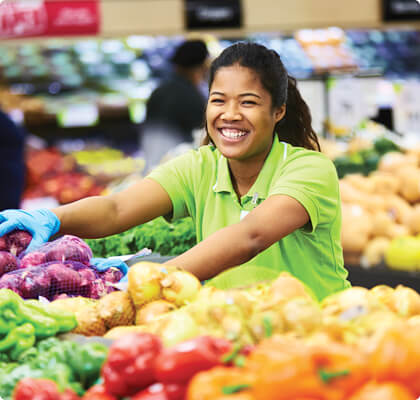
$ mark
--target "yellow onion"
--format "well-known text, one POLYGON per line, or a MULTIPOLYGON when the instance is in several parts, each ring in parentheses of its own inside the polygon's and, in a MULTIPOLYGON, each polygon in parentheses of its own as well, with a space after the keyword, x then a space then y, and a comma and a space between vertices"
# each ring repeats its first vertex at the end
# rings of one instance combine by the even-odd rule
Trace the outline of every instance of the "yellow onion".
POLYGON ((136 325, 146 324, 151 322, 159 316, 163 315, 176 309, 176 307, 174 304, 164 300, 156 300, 142 306, 137 312, 136 315, 136 319, 135 321, 136 325))
POLYGON ((130 267, 128 273, 128 291, 133 301, 134 305, 138 308, 151 301, 161 298, 161 287, 160 282, 165 276, 165 268, 160 264, 148 262, 139 262, 130 267))
POLYGON ((320 327, 322 322, 322 314, 319 305, 314 301, 307 298, 299 297, 290 300, 284 304, 282 312, 286 330, 289 330, 301 335, 306 335, 314 331, 320 327))
POLYGON ((162 287, 162 294, 164 299, 173 303, 178 306, 181 306, 193 300, 197 295, 201 287, 201 283, 195 276, 188 272, 181 270, 177 270, 179 271, 170 272, 160 283, 162 287))
POLYGON ((400 316, 405 317, 409 317, 414 316, 420 314, 420 295, 414 290, 408 287, 402 285, 398 285, 394 293, 394 302, 396 311, 400 316))
POLYGON ((186 309, 178 309, 159 319, 157 329, 153 331, 160 336, 165 346, 171 346, 183 341, 200 335, 199 327, 196 322, 186 309))

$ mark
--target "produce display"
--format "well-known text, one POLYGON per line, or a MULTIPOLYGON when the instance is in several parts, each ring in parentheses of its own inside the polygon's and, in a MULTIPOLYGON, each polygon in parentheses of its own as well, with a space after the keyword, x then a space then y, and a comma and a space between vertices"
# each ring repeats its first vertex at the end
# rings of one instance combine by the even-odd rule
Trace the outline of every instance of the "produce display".
POLYGON ((368 267, 380 263, 388 249, 387 264, 390 268, 406 269, 417 269, 418 262, 416 256, 410 261, 406 258, 415 255, 407 252, 409 246, 404 249, 405 244, 413 243, 407 236, 412 238, 420 232, 419 217, 420 188, 418 183, 420 178, 419 160, 419 152, 417 148, 412 148, 404 153, 398 152, 390 152, 380 159, 377 170, 366 176, 355 174, 348 175, 340 180, 340 188, 343 214, 342 243, 345 254, 348 258, 349 263, 361 264, 368 267), (389 246, 394 239, 392 247, 389 246))
POLYGON ((124 274, 118 269, 113 267, 101 272, 91 267, 90 263, 92 252, 88 245, 80 238, 70 235, 65 235, 51 242, 45 244, 31 252, 24 252, 32 237, 27 232, 21 231, 14 231, 1 238, 0 244, 4 251, 0 251, 0 289, 11 289, 25 299, 36 299, 40 296, 50 300, 71 296, 83 296, 96 299, 106 294, 117 290, 116 285, 121 279, 124 274))
POLYGON ((157 218, 147 223, 136 227, 122 233, 99 239, 88 239, 84 241, 90 246, 95 257, 108 257, 129 254, 134 254, 144 248, 149 248, 154 252, 163 255, 177 255, 182 253, 193 247, 196 243, 195 227, 191 218, 184 218, 168 224, 163 218, 157 218))
POLYGON ((94 178, 81 171, 77 171, 75 159, 72 156, 64 155, 54 147, 40 150, 30 150, 25 157, 26 173, 25 190, 23 194, 23 199, 31 199, 49 196, 54 197, 61 204, 75 201, 88 196, 99 195, 104 190, 104 186, 98 184, 94 178))
POLYGON ((11 400, 13 391, 15 390, 13 398, 17 400, 41 398, 39 399, 53 399, 68 400, 79 397, 75 394, 81 395, 97 381, 102 365, 106 358, 108 349, 105 345, 95 342, 80 344, 66 340, 59 340, 56 336, 38 341, 36 345, 24 351, 16 361, 4 359, 0 362, 0 396, 5 400, 11 400), (56 392, 56 397, 45 397, 45 393, 56 392), (58 397, 58 393, 65 391, 67 397, 58 397))
MULTIPOLYGON (((415 400, 420 394, 420 369, 416 360, 420 355, 417 343, 420 332, 420 295, 411 289, 401 286, 395 289, 382 285, 369 290, 357 286, 329 296, 319 303, 315 301, 302 283, 285 272, 271 283, 260 283, 247 288, 225 291, 210 287, 201 288, 193 284, 185 298, 186 286, 176 293, 180 308, 155 316, 152 321, 129 330, 119 330, 101 369, 102 382, 92 386, 84 395, 85 400, 93 399, 100 395, 108 399, 118 400, 127 396, 132 399, 238 399, 284 399, 355 400, 380 398, 391 399, 401 398, 415 400)), ((171 298, 165 291, 164 280, 174 273, 189 274, 173 267, 165 272, 165 266, 149 263, 139 263, 131 267, 128 279, 128 292, 123 292, 132 299, 137 312, 158 299, 171 298)), ((114 304, 121 302, 114 298, 114 304)), ((15 394, 19 393, 18 385, 15 394)))
MULTIPOLYGON (((10 289, 0 289, 0 334, 4 336, 0 341, 0 395, 6 400, 18 400, 44 393, 54 393, 54 399, 105 399, 118 400, 128 396, 134 400, 154 398, 171 400, 206 399, 291 399, 360 400, 377 392, 390 399, 397 394, 413 400, 420 395, 420 371, 415 361, 419 355, 417 343, 420 326, 420 295, 412 289, 400 285, 396 289, 383 285, 368 289, 355 287, 330 295, 319 303, 305 285, 286 272, 271 281, 258 282, 243 288, 222 290, 212 285, 211 280, 203 286, 194 275, 176 267, 148 262, 138 262, 129 268, 126 287, 95 299, 87 298, 85 292, 73 297, 58 298, 52 301, 26 300, 10 289), (83 344, 53 337, 61 332, 87 336, 102 336, 111 342, 110 348, 93 341, 83 344)), ((85 243, 80 245, 80 239, 65 236, 56 243, 61 246, 62 263, 79 263, 87 269, 91 254, 85 243)), ((3 248, 9 250, 17 231, 2 240, 3 248)), ((27 271, 44 266, 30 266, 16 271, 27 271)), ((19 257, 26 257, 23 246, 19 257)), ((52 242, 44 246, 51 250, 52 242)))

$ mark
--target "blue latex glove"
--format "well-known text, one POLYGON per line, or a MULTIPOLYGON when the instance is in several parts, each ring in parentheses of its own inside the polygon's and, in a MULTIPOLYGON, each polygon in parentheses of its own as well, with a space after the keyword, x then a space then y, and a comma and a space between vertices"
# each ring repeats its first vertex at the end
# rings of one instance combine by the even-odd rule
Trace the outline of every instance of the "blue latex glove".
POLYGON ((56 215, 51 211, 47 209, 41 209, 30 211, 10 209, 0 212, 0 237, 16 229, 28 231, 33 237, 31 242, 26 250, 26 253, 32 251, 44 243, 48 241, 50 237, 59 231, 60 225, 60 221, 56 215))
POLYGON ((97 258, 91 258, 90 261, 90 265, 94 267, 97 271, 102 272, 106 271, 107 270, 112 267, 117 268, 125 275, 127 274, 128 270, 128 266, 122 261, 116 258, 117 259, 97 258))

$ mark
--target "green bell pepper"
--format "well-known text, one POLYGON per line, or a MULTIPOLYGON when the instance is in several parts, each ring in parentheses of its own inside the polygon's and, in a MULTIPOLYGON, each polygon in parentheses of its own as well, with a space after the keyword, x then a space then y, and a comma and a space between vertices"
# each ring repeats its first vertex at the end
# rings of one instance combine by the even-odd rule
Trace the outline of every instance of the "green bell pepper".
POLYGON ((107 356, 108 348, 104 345, 100 343, 90 342, 78 347, 70 356, 68 360, 68 363, 73 370, 75 374, 77 381, 81 383, 84 388, 88 388, 92 386, 99 377, 101 368, 107 356))
POLYGON ((74 313, 65 310, 59 309, 49 304, 45 304, 39 301, 35 300, 25 300, 24 304, 34 310, 51 318, 55 320, 56 324, 57 333, 61 333, 70 331, 77 326, 77 320, 74 313))
POLYGON ((33 326, 28 323, 23 324, 23 325, 13 328, 0 343, 0 352, 9 351, 10 358, 16 361, 20 354, 34 345, 35 341, 35 330, 33 326))
POLYGON ((8 333, 22 322, 22 319, 19 308, 21 299, 19 295, 11 290, 7 289, 0 289, 0 334, 6 334, 8 333))

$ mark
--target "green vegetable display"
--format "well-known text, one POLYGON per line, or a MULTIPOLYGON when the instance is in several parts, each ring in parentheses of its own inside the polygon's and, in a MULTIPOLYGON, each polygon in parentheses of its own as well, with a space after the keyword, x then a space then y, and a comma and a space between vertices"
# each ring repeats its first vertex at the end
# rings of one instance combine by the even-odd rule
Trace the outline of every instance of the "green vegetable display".
POLYGON ((335 166, 336 166, 338 177, 341 178, 348 174, 360 174, 367 175, 371 172, 377 169, 381 157, 388 152, 395 151, 401 151, 397 145, 392 141, 384 137, 380 137, 373 142, 372 148, 360 150, 350 155, 346 155, 338 157, 333 160, 335 166))
POLYGON ((15 328, 28 323, 34 328, 34 334, 36 338, 45 338, 60 333, 69 331, 76 327, 77 321, 74 314, 63 310, 59 311, 47 304, 43 304, 36 300, 24 300, 16 293, 8 289, 0 289, 0 340, 2 340, 2 336, 11 334, 15 328))
POLYGON ((131 229, 123 233, 100 239, 87 239, 86 241, 91 248, 95 257, 108 257, 129 254, 133 254, 144 248, 149 248, 154 252, 159 253, 164 256, 169 255, 178 255, 188 250, 196 244, 196 239, 195 228, 191 218, 185 218, 168 224, 164 219, 160 217, 150 222, 131 229))
POLYGON ((6 400, 11 400, 13 390, 18 382, 25 377, 50 379, 56 382, 61 391, 68 388, 74 390, 77 394, 82 395, 99 377, 101 368, 107 356, 107 347, 99 343, 90 342, 82 345, 69 341, 62 341, 54 337, 38 341, 36 346, 31 348, 20 354, 16 362, 8 362, 4 361, 0 362, 0 397, 6 400))

